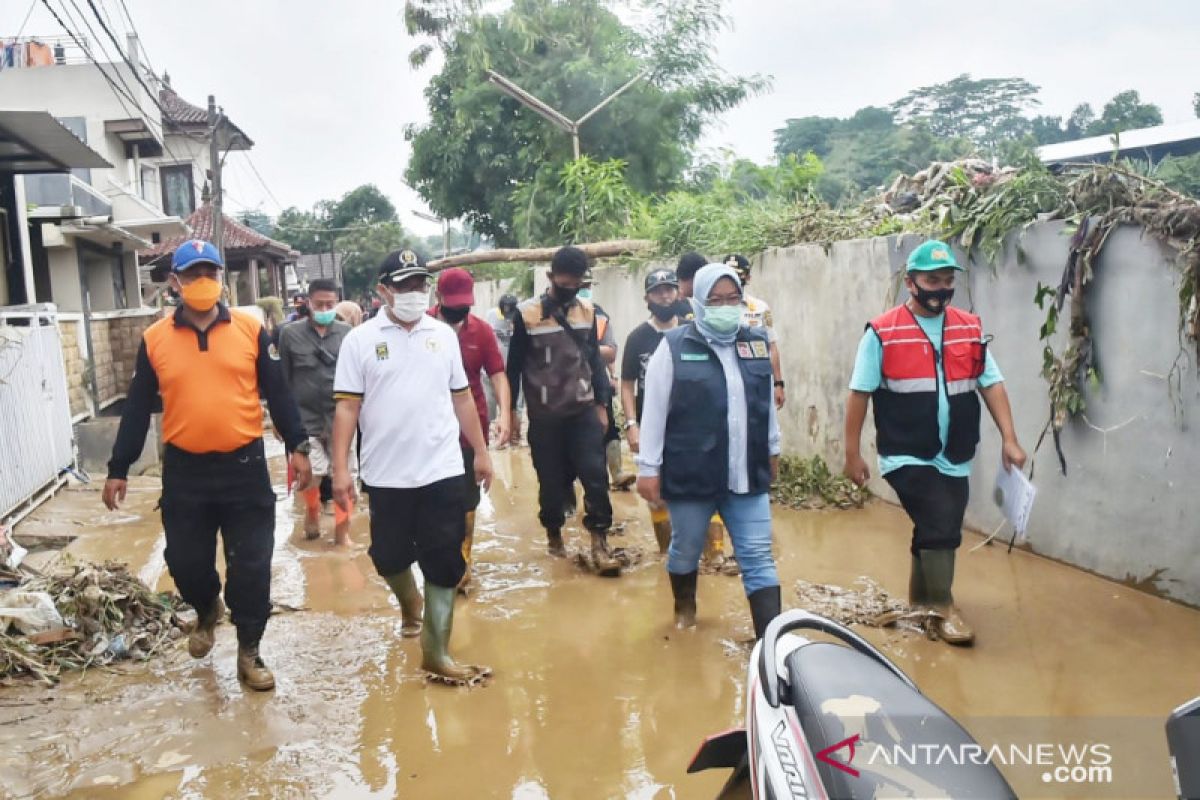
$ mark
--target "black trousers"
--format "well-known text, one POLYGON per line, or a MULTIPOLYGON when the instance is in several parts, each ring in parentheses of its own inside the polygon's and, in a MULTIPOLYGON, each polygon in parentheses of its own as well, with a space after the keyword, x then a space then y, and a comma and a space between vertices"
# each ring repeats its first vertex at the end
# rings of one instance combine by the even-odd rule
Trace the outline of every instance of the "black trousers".
POLYGON ((962 527, 969 496, 969 479, 947 476, 930 466, 905 466, 888 473, 884 477, 896 492, 903 507, 914 523, 911 551, 915 555, 918 550, 953 550, 960 546, 962 539, 962 527))
POLYGON ((270 613, 271 560, 274 547, 275 500, 261 440, 257 440, 232 453, 195 454, 167 445, 164 453, 161 510, 166 542, 165 555, 166 565, 182 598, 202 615, 212 609, 222 588, 215 563, 217 534, 220 530, 226 565, 225 599, 241 645, 256 645, 261 638, 270 613))
POLYGON ((560 531, 564 523, 563 507, 571 474, 579 479, 584 489, 585 527, 592 532, 606 532, 612 525, 612 508, 608 492, 608 480, 603 441, 605 433, 592 407, 570 417, 556 418, 530 416, 528 438, 533 462, 539 481, 539 522, 549 531, 560 531))
POLYGON ((481 500, 481 488, 474 480, 474 448, 460 440, 460 448, 462 452, 464 464, 464 476, 463 480, 464 492, 464 508, 465 512, 475 511, 481 500))
POLYGON ((386 577, 401 573, 414 563, 418 563, 426 580, 439 587, 456 587, 465 572, 466 564, 462 554, 462 545, 465 535, 464 480, 462 476, 455 476, 422 487, 406 488, 371 487, 369 491, 371 544, 369 554, 379 574, 386 577))

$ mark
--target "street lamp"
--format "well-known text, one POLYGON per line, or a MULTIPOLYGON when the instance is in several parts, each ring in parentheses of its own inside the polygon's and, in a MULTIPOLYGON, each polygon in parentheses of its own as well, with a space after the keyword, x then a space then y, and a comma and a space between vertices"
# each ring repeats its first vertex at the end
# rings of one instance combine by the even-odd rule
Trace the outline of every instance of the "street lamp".
POLYGON ((581 126, 620 95, 650 73, 643 70, 577 120, 572 120, 522 88, 509 79, 490 69, 487 72, 488 80, 503 92, 532 110, 572 137, 573 150, 576 161, 580 158, 579 130, 581 126))
POLYGON ((447 257, 449 253, 449 244, 450 224, 448 220, 415 210, 410 212, 415 216, 424 220, 440 224, 443 231, 443 258, 447 257))

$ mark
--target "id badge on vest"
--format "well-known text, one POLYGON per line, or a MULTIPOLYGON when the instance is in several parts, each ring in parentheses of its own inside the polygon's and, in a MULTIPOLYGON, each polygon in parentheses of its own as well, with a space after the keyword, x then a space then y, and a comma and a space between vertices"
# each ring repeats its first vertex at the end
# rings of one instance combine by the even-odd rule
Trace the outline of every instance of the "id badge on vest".
POLYGON ((765 359, 769 357, 769 351, 766 343, 760 340, 737 342, 737 353, 740 359, 765 359))

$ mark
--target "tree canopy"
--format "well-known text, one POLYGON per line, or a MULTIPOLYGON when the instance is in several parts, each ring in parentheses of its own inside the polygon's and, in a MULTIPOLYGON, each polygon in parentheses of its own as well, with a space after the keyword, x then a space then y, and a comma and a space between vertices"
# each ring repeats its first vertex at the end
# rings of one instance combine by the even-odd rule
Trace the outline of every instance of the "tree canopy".
POLYGON ((573 159, 571 137, 488 83, 486 70, 494 69, 572 120, 579 118, 633 77, 645 71, 646 77, 581 127, 581 150, 599 163, 621 159, 629 186, 641 194, 661 193, 679 185, 690 162, 690 150, 707 118, 735 106, 766 83, 761 77, 729 77, 714 64, 707 42, 725 23, 719 0, 651 0, 649 21, 639 29, 626 24, 603 0, 518 0, 501 13, 484 14, 475 2, 408 2, 405 13, 411 30, 433 39, 414 53, 414 63, 423 63, 434 47, 442 51, 445 63, 426 89, 431 121, 406 131, 414 149, 405 177, 440 217, 464 220, 480 233, 492 237, 500 244, 526 243, 561 218, 555 205, 563 166, 573 159), (515 224, 520 212, 525 227, 515 224))

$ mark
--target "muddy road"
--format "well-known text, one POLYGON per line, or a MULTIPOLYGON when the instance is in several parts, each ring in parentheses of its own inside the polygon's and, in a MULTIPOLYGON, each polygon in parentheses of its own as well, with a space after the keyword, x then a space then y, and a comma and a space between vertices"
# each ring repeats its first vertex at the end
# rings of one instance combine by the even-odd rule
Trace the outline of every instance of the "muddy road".
MULTIPOLYGON (((476 591, 458 607, 452 646, 460 658, 495 669, 490 686, 468 690, 426 684, 420 675, 418 641, 399 637, 399 610, 367 558, 367 515, 356 516, 351 550, 334 550, 329 516, 322 541, 304 542, 290 498, 279 501, 273 597, 281 608, 268 627, 262 650, 279 683, 275 693, 249 693, 236 681, 234 630, 223 623, 212 656, 193 662, 182 643, 164 660, 68 677, 52 690, 29 684, 0 689, 0 797, 175 798, 223 797, 422 798, 698 798, 714 796, 725 776, 684 772, 701 737, 741 723, 745 645, 752 632, 739 578, 701 576, 698 629, 682 633, 672 630, 670 588, 642 505, 633 494, 614 493, 615 516, 625 529, 613 542, 645 557, 617 580, 589 576, 572 561, 548 557, 535 515, 536 486, 527 450, 496 453, 497 479, 476 530, 476 591)), ((928 695, 981 736, 1018 720, 1091 721, 1142 749, 1144 797, 1171 793, 1161 724, 1172 707, 1196 695, 1195 664, 1200 663, 1200 613, 1020 552, 988 547, 966 554, 979 539, 969 535, 960 562, 959 603, 979 634, 975 648, 957 650, 907 633, 867 629, 866 636, 886 649, 928 695)), ((798 578, 846 585, 866 573, 897 594, 906 586, 908 522, 899 510, 878 502, 859 512, 776 512, 776 545, 787 608, 798 578)), ((24 524, 80 532, 68 552, 79 559, 124 559, 148 583, 167 589, 154 478, 134 480, 125 510, 105 513, 95 487, 66 490, 24 524)), ((568 547, 583 548, 587 535, 577 526, 567 530, 568 547)))

